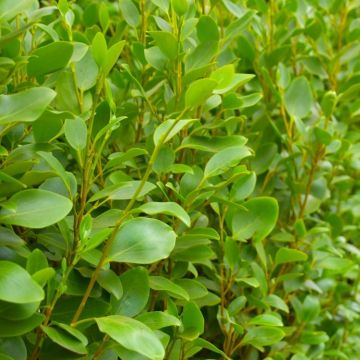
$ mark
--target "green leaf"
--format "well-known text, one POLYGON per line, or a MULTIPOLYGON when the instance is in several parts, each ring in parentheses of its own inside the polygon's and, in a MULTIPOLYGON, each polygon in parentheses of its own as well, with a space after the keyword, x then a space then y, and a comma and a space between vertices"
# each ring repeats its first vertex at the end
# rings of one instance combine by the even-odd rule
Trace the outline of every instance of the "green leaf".
POLYGON ((15 94, 7 95, 0 95, 0 125, 4 125, 17 122, 32 122, 38 119, 55 97, 56 93, 51 89, 44 87, 34 88, 36 87, 15 94))
POLYGON ((134 4, 132 0, 119 0, 119 6, 125 20, 129 26, 136 28, 140 23, 140 16, 139 12, 137 8, 134 4))
POLYGON ((275 258, 275 261, 276 265, 293 262, 302 262, 307 260, 308 258, 307 254, 303 252, 296 249, 292 249, 283 247, 277 251, 275 258))
POLYGON ((270 326, 274 326, 279 327, 283 326, 282 319, 277 316, 270 314, 262 314, 256 316, 249 321, 249 324, 252 325, 270 326))
MULTIPOLYGON (((98 200, 103 198, 107 198, 113 200, 128 200, 132 198, 135 194, 141 182, 142 181, 130 181, 108 186, 95 194, 90 198, 90 202, 98 200)), ((149 182, 146 182, 137 197, 140 198, 144 196, 155 189, 156 187, 155 185, 149 182)))
POLYGON ((116 301, 112 301, 112 307, 116 315, 122 315, 132 317, 140 313, 144 309, 148 302, 150 293, 149 280, 148 274, 145 269, 140 267, 136 267, 127 271, 121 275, 120 280, 122 284, 123 288, 123 295, 121 299, 116 301))
POLYGON ((30 9, 34 4, 34 0, 19 0, 14 2, 13 0, 1 0, 0 3, 0 22, 10 20, 19 14, 30 9))
POLYGON ((126 222, 117 233, 109 252, 109 261, 126 262, 132 263, 147 264, 155 262, 167 258, 175 245, 176 235, 171 228, 171 227, 158 220, 145 218, 137 218, 126 222))
POLYGON ((231 201, 238 202, 246 198, 252 194, 255 188, 256 182, 256 176, 255 172, 252 172, 248 174, 245 174, 242 176, 236 181, 234 183, 231 189, 230 196, 231 201))
POLYGON ((310 111, 313 104, 313 98, 310 86, 307 79, 303 76, 293 79, 287 90, 286 89, 284 100, 286 109, 290 115, 295 117, 302 118, 306 116, 310 111))
POLYGON ((171 3, 172 7, 178 16, 182 16, 187 12, 188 8, 188 0, 171 0, 171 3))
POLYGON ((249 329, 246 334, 242 341, 243 344, 249 344, 257 348, 262 349, 263 346, 267 346, 275 344, 279 342, 285 335, 285 333, 281 329, 274 327, 262 326, 254 327, 249 329))
POLYGON ((179 335, 183 338, 190 341, 194 340, 200 336, 204 331, 204 319, 200 309, 195 303, 189 302, 184 307, 181 319, 182 319, 183 328, 179 335))
POLYGON ((234 146, 236 147, 231 147, 224 149, 212 156, 205 166, 204 175, 205 178, 213 177, 221 174, 225 172, 231 168, 237 165, 243 159, 251 155, 251 151, 247 147, 243 146, 234 146))
POLYGON ((241 240, 245 240, 253 237, 254 241, 260 241, 270 234, 276 224, 279 210, 277 201, 273 198, 267 197, 258 197, 250 200, 243 204, 243 208, 237 209, 232 219, 232 229, 234 238, 241 240))
POLYGON ((203 151, 212 152, 218 152, 225 149, 225 148, 237 146, 243 146, 248 141, 244 136, 237 135, 210 137, 198 136, 194 135, 185 138, 182 143, 177 149, 177 151, 184 148, 189 148, 203 151))
POLYGON ((153 330, 161 329, 162 328, 172 326, 180 326, 181 324, 180 320, 174 316, 171 315, 165 312, 158 311, 155 311, 151 312, 147 312, 137 316, 136 319, 140 321, 153 330))
POLYGON ((219 34, 218 27, 216 23, 213 19, 213 18, 209 16, 204 15, 199 18, 199 20, 197 24, 197 35, 200 41, 200 42, 215 41, 219 41, 219 34))
POLYGON ((120 299, 123 295, 123 291, 122 284, 119 277, 110 269, 106 270, 101 270, 98 277, 97 278, 97 282, 98 282, 100 286, 113 295, 116 299, 120 299))
POLYGON ((160 48, 161 52, 169 59, 171 60, 175 60, 178 54, 178 42, 174 35, 172 33, 164 31, 153 31, 149 33, 155 41, 156 45, 160 48))
POLYGON ((67 119, 64 124, 64 130, 66 139, 72 148, 78 151, 83 149, 86 147, 87 137, 87 128, 84 120, 79 117, 74 118, 76 119, 67 119))
POLYGON ((95 319, 101 332, 105 333, 118 343, 127 349, 141 354, 153 360, 161 360, 164 358, 165 352, 161 343, 157 337, 151 329, 139 321, 126 317, 118 315, 111 316, 105 317, 95 319))
POLYGON ((18 192, 10 198, 11 209, 3 208, 0 212, 0 222, 7 224, 16 225, 32 228, 43 228, 49 226, 58 222, 64 218, 69 213, 72 208, 72 202, 68 199, 62 196, 52 192, 38 189, 31 189, 18 192))
POLYGON ((59 70, 66 67, 73 53, 73 46, 70 42, 60 41, 56 41, 44 46, 38 48, 33 51, 29 60, 27 67, 28 74, 31 76, 36 76, 48 74, 59 70))
POLYGON ((10 261, 0 260, 0 300, 18 304, 22 304, 40 301, 44 299, 44 293, 42 289, 31 277, 29 273, 20 266, 10 261))
POLYGON ((56 343, 62 347, 71 351, 78 354, 87 354, 87 350, 85 345, 75 337, 68 333, 68 332, 61 328, 56 329, 55 327, 43 326, 41 327, 44 332, 52 341, 56 343))
POLYGON ((201 79, 195 81, 191 83, 185 94, 185 105, 190 108, 197 107, 203 104, 212 94, 217 85, 217 81, 209 78, 201 79))
POLYGON ((245 84, 251 80, 256 76, 252 74, 236 74, 234 70, 234 65, 230 64, 222 67, 216 70, 211 74, 210 78, 216 81, 218 85, 214 89, 214 94, 223 94, 230 91, 235 89, 245 84))
POLYGON ((42 315, 36 313, 28 319, 24 319, 19 321, 15 321, 11 320, 1 319, 0 334, 0 338, 5 338, 19 336, 27 334, 40 325, 43 321, 45 317, 42 315))
POLYGON ((163 144, 167 142, 187 126, 195 121, 199 120, 197 119, 185 119, 177 121, 173 119, 169 119, 160 124, 155 130, 153 137, 154 141, 154 144, 157 145, 161 142, 163 144))
POLYGON ((97 32, 92 41, 92 45, 91 50, 92 48, 92 53, 97 65, 101 68, 102 68, 105 61, 106 60, 107 48, 106 40, 102 32, 97 32))
POLYGON ((23 240, 11 230, 4 227, 0 226, 0 246, 4 247, 6 246, 14 248, 20 247, 24 245, 25 245, 25 241, 23 240))
POLYGON ((145 213, 149 215, 162 214, 170 215, 176 217, 182 221, 186 225, 190 228, 191 222, 190 217, 180 205, 176 203, 172 202, 148 202, 135 209, 134 208, 134 212, 141 212, 145 213))
POLYGON ((151 289, 158 291, 163 291, 168 293, 169 295, 179 299, 190 300, 189 295, 186 290, 182 287, 176 284, 172 281, 171 280, 161 276, 152 276, 148 279, 150 279, 150 285, 151 289))
POLYGON ((103 71, 105 75, 107 75, 116 63, 125 45, 125 41, 119 41, 113 45, 109 48, 106 54, 106 58, 103 64, 103 71))

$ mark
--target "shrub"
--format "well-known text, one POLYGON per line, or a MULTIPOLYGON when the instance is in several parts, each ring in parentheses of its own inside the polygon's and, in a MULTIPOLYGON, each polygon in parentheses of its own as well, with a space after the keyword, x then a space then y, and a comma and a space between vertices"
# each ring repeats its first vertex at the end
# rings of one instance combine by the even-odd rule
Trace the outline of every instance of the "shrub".
POLYGON ((0 0, 0 185, 0 358, 17 360, 54 359, 247 359, 359 359, 359 235, 360 205, 359 176, 360 164, 359 99, 359 1, 263 0, 234 1, 226 0, 166 0, 74 1, 0 0))

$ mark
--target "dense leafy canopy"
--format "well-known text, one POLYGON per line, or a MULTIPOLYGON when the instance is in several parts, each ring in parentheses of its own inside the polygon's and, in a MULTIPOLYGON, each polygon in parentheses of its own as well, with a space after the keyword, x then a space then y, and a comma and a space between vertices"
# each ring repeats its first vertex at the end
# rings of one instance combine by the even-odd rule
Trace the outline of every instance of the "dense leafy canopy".
POLYGON ((289 0, 0 0, 0 359, 13 360, 37 359, 154 360, 212 359, 281 360, 360 359, 360 225, 360 55, 360 0, 289 0))

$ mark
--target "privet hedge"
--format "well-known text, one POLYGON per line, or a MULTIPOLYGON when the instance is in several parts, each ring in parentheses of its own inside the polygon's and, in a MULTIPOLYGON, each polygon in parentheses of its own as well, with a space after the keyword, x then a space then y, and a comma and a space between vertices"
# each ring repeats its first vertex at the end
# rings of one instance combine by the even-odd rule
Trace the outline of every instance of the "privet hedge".
POLYGON ((232 359, 257 360, 360 359, 359 285, 360 155, 360 85, 360 2, 356 0, 166 0, 74 1, 0 0, 0 347, 0 360, 71 359, 133 360, 232 359))

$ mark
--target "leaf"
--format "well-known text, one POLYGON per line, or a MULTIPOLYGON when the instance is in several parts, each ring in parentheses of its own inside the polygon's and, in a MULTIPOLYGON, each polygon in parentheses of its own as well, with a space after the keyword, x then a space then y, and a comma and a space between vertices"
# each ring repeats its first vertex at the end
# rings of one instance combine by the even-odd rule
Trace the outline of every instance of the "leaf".
POLYGON ((169 295, 179 299, 190 300, 189 295, 184 288, 176 284, 172 281, 171 280, 161 276, 150 276, 150 285, 151 289, 158 291, 163 291, 168 293, 169 295))
POLYGON ((106 60, 107 48, 106 40, 104 36, 101 32, 97 32, 92 41, 92 44, 91 48, 93 56, 97 65, 101 68, 102 68, 105 61, 106 60))
POLYGON ((272 345, 277 343, 286 335, 281 329, 274 327, 262 326, 254 327, 249 329, 244 337, 242 341, 243 345, 248 344, 260 349, 264 346, 272 345))
POLYGON ((189 6, 188 4, 188 0, 171 0, 171 4, 174 10, 178 16, 184 16, 187 11, 189 6))
POLYGON ((217 81, 209 78, 201 79, 195 81, 191 83, 185 94, 185 103, 186 107, 192 108, 197 107, 203 104, 212 94, 217 85, 217 81))
POLYGON ((174 202, 148 202, 135 209, 134 208, 134 212, 143 212, 149 215, 162 214, 170 215, 176 217, 182 221, 186 225, 190 228, 191 222, 190 217, 180 205, 174 202))
POLYGON ((29 273, 20 266, 12 262, 4 260, 0 260, 0 300, 18 304, 22 304, 40 301, 44 299, 44 293, 42 289, 31 277, 29 273))
POLYGON ((126 222, 117 233, 109 252, 109 261, 126 262, 131 263, 148 264, 167 258, 175 245, 176 235, 171 228, 171 227, 158 220, 146 218, 137 218, 126 222))
POLYGON ((49 191, 37 189, 31 189, 18 192, 10 198, 9 202, 11 203, 12 209, 3 208, 0 212, 0 222, 6 224, 17 225, 32 228, 43 228, 49 226, 58 222, 64 218, 69 213, 72 208, 72 202, 68 199, 55 193, 49 191))
POLYGON ((313 104, 313 98, 310 86, 307 79, 303 76, 294 79, 286 91, 284 99, 286 109, 290 115, 295 117, 302 118, 306 116, 310 111, 313 104))
POLYGON ((110 269, 106 270, 101 270, 97 278, 97 282, 98 282, 100 286, 113 295, 116 299, 120 299, 123 295, 123 291, 122 284, 119 277, 110 269))
POLYGON ((163 144, 167 142, 183 129, 187 126, 195 121, 199 120, 197 119, 185 119, 177 121, 173 120, 174 119, 169 119, 160 124, 155 130, 153 137, 154 141, 154 144, 157 145, 161 142, 163 144))
POLYGON ((306 261, 308 258, 307 254, 303 252, 296 249, 292 249, 283 247, 277 251, 275 258, 275 261, 276 265, 285 264, 283 263, 299 262, 306 261))
POLYGON ((103 71, 105 75, 107 75, 116 63, 124 47, 126 42, 124 41, 119 41, 113 45, 109 48, 106 54, 106 58, 103 64, 103 71))
POLYGON ((204 15, 199 18, 199 20, 197 24, 197 35, 200 41, 200 42, 215 41, 219 41, 220 36, 219 35, 218 27, 216 23, 211 16, 204 15))
POLYGON ((139 320, 151 329, 154 330, 160 329, 165 327, 174 326, 180 326, 181 324, 180 320, 174 316, 171 315, 165 312, 157 311, 153 311, 151 312, 147 312, 137 316, 136 320, 139 320))
POLYGON ((41 326, 41 327, 44 332, 52 341, 65 348, 75 353, 80 354, 87 354, 87 351, 85 345, 78 340, 80 339, 78 339, 67 332, 63 329, 57 329, 53 327, 45 326, 41 326))
POLYGON ((105 317, 95 319, 100 331, 107 334, 109 336, 115 341, 127 349, 141 354, 153 360, 161 360, 164 358, 165 354, 164 348, 159 340, 152 330, 139 321, 124 316, 116 315, 105 317))
POLYGON ((82 150, 86 147, 87 139, 87 128, 84 120, 79 117, 74 118, 76 119, 69 119, 65 120, 64 126, 64 130, 66 139, 72 148, 78 151, 82 150))
POLYGON ((225 149, 225 148, 237 146, 244 146, 247 140, 244 136, 237 135, 210 137, 199 136, 193 135, 194 136, 189 136, 184 139, 182 143, 177 149, 177 151, 184 148, 189 148, 203 151, 214 152, 218 152, 225 149))
POLYGON ((44 46, 38 48, 33 51, 27 65, 27 71, 30 76, 36 76, 48 74, 59 70, 66 67, 73 53, 73 47, 72 43, 63 41, 56 41, 44 46))
POLYGON ((220 151, 211 157, 207 163, 205 167, 204 173, 204 177, 207 178, 213 177, 221 174, 225 172, 231 168, 235 166, 243 159, 251 155, 249 148, 242 146, 237 146, 233 147, 230 147, 220 151))
MULTIPOLYGON (((90 202, 98 200, 103 198, 107 198, 113 200, 128 200, 132 198, 135 194, 138 188, 142 181, 130 181, 108 186, 95 194, 90 198, 90 202)), ((155 185, 149 182, 145 182, 143 187, 137 197, 140 198, 144 196, 155 189, 156 187, 155 185)))
POLYGON ((30 9, 33 5, 34 4, 34 0, 18 0, 14 2, 13 0, 2 0, 0 3, 0 22, 10 20, 19 14, 30 9))
POLYGON ((36 87, 15 94, 9 95, 0 95, 0 125, 4 125, 17 122, 33 122, 42 114, 55 97, 56 95, 55 91, 45 87, 36 87))
POLYGON ((27 319, 24 319, 19 321, 15 321, 11 320, 1 319, 0 334, 0 338, 6 338, 24 335, 27 334, 40 325, 43 321, 45 317, 43 315, 35 313, 34 315, 27 319))
POLYGON ((145 269, 140 267, 136 267, 127 271, 121 275, 120 280, 122 284, 123 288, 123 295, 120 300, 112 301, 112 306, 113 310, 116 315, 122 315, 132 317, 137 315, 144 309, 148 302, 150 293, 149 280, 148 274, 145 269))
POLYGON ((23 240, 11 230, 4 227, 0 226, 0 246, 3 247, 7 246, 13 248, 20 247, 24 245, 25 245, 25 241, 23 240))
POLYGON ((183 324, 183 328, 179 335, 183 338, 190 341, 194 340, 200 336, 204 331, 204 319, 200 309, 195 303, 189 302, 184 307, 181 319, 183 324))
POLYGON ((149 33, 153 38, 154 39, 156 44, 164 55, 169 59, 171 60, 175 60, 178 54, 178 42, 174 35, 172 33, 165 31, 153 31, 149 33))
POLYGON ((232 219, 232 227, 233 235, 236 239, 245 240, 253 237, 255 242, 263 240, 273 229, 276 224, 279 210, 277 201, 273 198, 267 197, 258 197, 250 200, 243 204, 243 208, 237 209, 232 219))
POLYGON ((270 326, 274 326, 279 327, 283 326, 282 319, 277 316, 270 314, 262 314, 256 316, 249 321, 249 324, 252 325, 270 326))
POLYGON ((256 182, 256 176, 255 172, 252 172, 248 174, 245 174, 235 181, 231 189, 230 196, 231 201, 238 202, 246 198, 252 194, 255 188, 256 182))
POLYGON ((125 20, 129 26, 136 28, 140 23, 140 16, 139 12, 137 8, 134 4, 132 0, 119 0, 119 6, 125 20))

